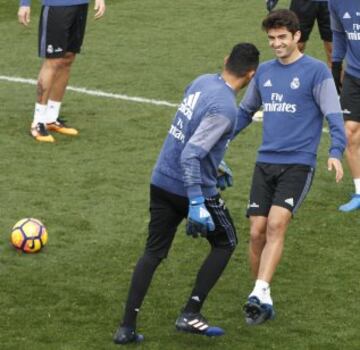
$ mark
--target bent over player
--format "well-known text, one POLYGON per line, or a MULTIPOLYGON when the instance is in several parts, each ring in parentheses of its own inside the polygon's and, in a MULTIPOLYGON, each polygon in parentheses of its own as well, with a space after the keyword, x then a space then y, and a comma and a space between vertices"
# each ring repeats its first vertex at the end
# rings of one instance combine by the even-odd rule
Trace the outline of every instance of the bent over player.
MULTIPOLYGON (((37 98, 30 133, 35 140, 42 142, 55 142, 54 137, 47 131, 52 131, 67 135, 74 136, 78 134, 77 130, 66 125, 64 120, 59 117, 60 108, 70 76, 70 70, 76 56, 80 51, 84 37, 89 0, 43 0, 40 18, 38 48, 39 56, 44 59, 39 73, 37 85, 37 98)), ((31 0, 20 0, 20 6, 18 12, 18 16, 19 22, 26 26, 30 23, 30 4, 31 0)), ((105 0, 95 0, 95 19, 102 17, 105 11, 105 0)))
POLYGON ((329 151, 328 170, 336 169, 336 183, 342 179, 343 171, 340 160, 346 145, 343 119, 334 81, 328 68, 324 63, 300 52, 297 45, 300 38, 299 22, 295 14, 288 10, 277 10, 270 13, 264 20, 262 25, 268 36, 269 45, 274 51, 276 58, 260 65, 239 107, 237 132, 246 127, 251 121, 252 116, 262 104, 264 110, 263 127, 263 138, 258 154, 254 171, 247 214, 250 219, 250 233, 249 258, 255 285, 244 307, 246 322, 252 325, 259 324, 274 317, 273 301, 270 294, 270 283, 282 256, 286 232, 291 219, 302 203, 310 189, 314 174, 318 146, 321 138, 324 115, 329 125, 331 138, 331 145, 329 151))
MULTIPOLYGON (((149 231, 144 253, 138 261, 133 274, 122 322, 113 339, 116 344, 123 344, 140 341, 144 338, 136 332, 136 319, 154 273, 161 261, 166 258, 178 227, 184 218, 188 217, 187 234, 194 236, 200 235, 205 236, 210 246, 210 251, 199 270, 193 289, 184 308, 176 321, 176 328, 181 331, 210 336, 219 336, 225 332, 220 328, 211 326, 200 312, 206 297, 223 272, 237 244, 236 231, 229 213, 216 188, 217 170, 225 152, 228 143, 234 134, 237 112, 236 93, 249 82, 254 74, 259 62, 259 53, 253 44, 242 43, 235 46, 226 61, 222 74, 209 74, 198 77, 186 88, 184 98, 176 113, 160 153, 152 174, 150 190, 150 216, 149 231)), ((163 291, 169 295, 171 291, 163 291)))

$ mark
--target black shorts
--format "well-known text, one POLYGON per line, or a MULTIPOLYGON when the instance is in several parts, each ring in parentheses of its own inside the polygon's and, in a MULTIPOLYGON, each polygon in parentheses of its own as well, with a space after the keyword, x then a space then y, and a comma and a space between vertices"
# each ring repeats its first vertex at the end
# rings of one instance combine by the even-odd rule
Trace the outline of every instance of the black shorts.
POLYGON ((310 189, 314 174, 314 169, 310 166, 298 164, 278 164, 256 163, 253 175, 251 191, 247 211, 247 216, 268 216, 271 206, 276 205, 287 209, 294 214, 305 198, 310 189))
MULTIPOLYGON (((183 219, 187 217, 189 204, 188 198, 176 195, 155 186, 151 184, 150 191, 150 215, 149 232, 147 241, 145 251, 160 258, 166 258, 173 241, 177 228, 183 219)), ((211 198, 206 198, 205 204, 213 219, 215 224, 215 230, 206 238, 213 247, 235 248, 238 240, 233 222, 228 210, 225 205, 224 201, 218 195, 211 198)))
POLYGON ((343 81, 343 85, 342 87, 340 100, 343 112, 344 120, 360 122, 360 79, 345 73, 343 81))
POLYGON ((53 58, 63 57, 67 51, 68 52, 79 53, 82 45, 85 31, 87 15, 88 4, 80 4, 82 5, 66 6, 42 6, 39 27, 39 40, 38 45, 40 57, 53 58))
POLYGON ((304 42, 308 41, 309 37, 314 25, 316 19, 317 21, 318 27, 320 34, 320 36, 323 41, 332 42, 332 33, 330 25, 330 16, 327 2, 320 1, 304 0, 292 0, 290 6, 290 10, 296 13, 299 19, 300 24, 301 36, 300 42, 304 42))

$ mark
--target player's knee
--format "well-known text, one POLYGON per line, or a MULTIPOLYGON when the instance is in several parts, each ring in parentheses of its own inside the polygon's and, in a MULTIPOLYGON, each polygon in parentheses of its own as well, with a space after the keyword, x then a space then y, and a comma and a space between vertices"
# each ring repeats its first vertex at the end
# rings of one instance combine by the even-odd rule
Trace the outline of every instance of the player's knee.
POLYGON ((71 66, 75 59, 76 55, 76 54, 71 52, 67 52, 63 58, 64 62, 65 65, 67 66, 71 66))
POLYGON ((347 147, 350 152, 352 151, 356 151, 360 146, 360 139, 359 141, 360 134, 360 128, 359 130, 352 128, 346 128, 347 143, 347 147))
POLYGON ((238 241, 236 240, 232 242, 228 242, 225 244, 218 245, 220 244, 214 245, 213 244, 212 249, 220 249, 225 252, 226 252, 230 257, 235 250, 238 243, 238 241))
POLYGON ((256 244, 263 243, 266 239, 266 231, 261 229, 257 227, 251 227, 250 232, 250 239, 252 244, 256 244))
POLYGON ((56 71, 64 69, 69 69, 71 66, 75 58, 75 55, 73 54, 69 56, 66 56, 59 58, 50 59, 46 59, 45 63, 47 67, 51 69, 56 71))
POLYGON ((143 256, 144 261, 145 261, 149 264, 156 266, 160 264, 161 262, 165 257, 158 254, 155 254, 151 252, 145 252, 143 256))
POLYGON ((285 231, 286 224, 280 220, 276 219, 272 218, 274 219, 269 220, 267 225, 266 238, 267 241, 273 241, 281 239, 283 239, 283 234, 285 231))

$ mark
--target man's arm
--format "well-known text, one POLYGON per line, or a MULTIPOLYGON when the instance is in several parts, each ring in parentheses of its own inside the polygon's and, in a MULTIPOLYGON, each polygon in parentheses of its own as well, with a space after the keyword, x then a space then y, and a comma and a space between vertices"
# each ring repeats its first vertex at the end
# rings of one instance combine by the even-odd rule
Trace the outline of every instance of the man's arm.
POLYGON ((190 139, 187 143, 181 155, 181 165, 183 172, 183 178, 189 200, 189 211, 186 230, 187 234, 197 237, 199 232, 203 237, 216 228, 212 218, 205 205, 205 199, 202 192, 201 185, 202 183, 200 162, 210 151, 214 147, 224 134, 230 131, 231 125, 231 121, 225 116, 215 114, 207 116, 203 119, 190 139))
POLYGON ((250 82, 244 97, 241 102, 239 106, 235 131, 233 137, 234 138, 239 132, 245 128, 252 122, 252 118, 255 112, 257 112, 262 104, 261 97, 256 85, 255 78, 253 78, 250 82))
POLYGON ((329 171, 334 169, 336 173, 336 182, 340 181, 343 175, 343 169, 341 163, 341 159, 346 146, 346 136, 344 128, 344 123, 340 105, 334 81, 330 76, 325 79, 319 84, 315 86, 313 93, 315 99, 328 123, 331 137, 331 144, 329 150, 328 169, 329 171))
POLYGON ((30 5, 31 4, 30 0, 20 0, 18 12, 18 22, 22 24, 27 27, 30 22, 30 16, 31 12, 30 5))
POLYGON ((200 162, 209 152, 225 133, 230 131, 231 125, 231 121, 226 116, 213 115, 209 115, 202 120, 195 132, 187 143, 181 155, 181 164, 185 186, 187 190, 188 198, 199 196, 202 196, 201 186, 202 182, 201 173, 200 162))
POLYGON ((105 13, 106 8, 105 1, 106 0, 95 0, 95 4, 94 9, 96 11, 95 14, 95 19, 98 19, 102 17, 105 13))

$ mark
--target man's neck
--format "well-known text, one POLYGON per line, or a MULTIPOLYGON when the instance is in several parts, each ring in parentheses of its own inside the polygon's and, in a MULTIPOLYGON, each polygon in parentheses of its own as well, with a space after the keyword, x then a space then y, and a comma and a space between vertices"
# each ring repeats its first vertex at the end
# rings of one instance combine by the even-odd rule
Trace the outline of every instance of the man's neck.
POLYGON ((241 87, 240 87, 239 83, 239 79, 240 78, 236 77, 227 71, 225 69, 221 74, 221 76, 225 83, 236 93, 238 93, 241 87))
POLYGON ((280 63, 284 64, 282 65, 287 65, 291 64, 295 62, 303 56, 303 52, 302 54, 298 49, 295 49, 291 54, 291 55, 285 58, 279 58, 280 63))

